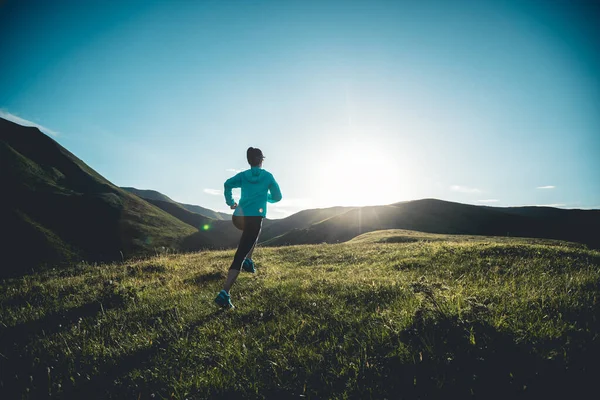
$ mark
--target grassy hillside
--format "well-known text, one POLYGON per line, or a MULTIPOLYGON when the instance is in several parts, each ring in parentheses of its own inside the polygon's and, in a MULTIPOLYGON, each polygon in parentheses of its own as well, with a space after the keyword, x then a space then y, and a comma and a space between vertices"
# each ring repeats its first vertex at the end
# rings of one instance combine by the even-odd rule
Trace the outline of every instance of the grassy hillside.
POLYGON ((160 192, 152 190, 143 190, 130 187, 122 187, 121 189, 134 194, 146 200, 167 202, 178 205, 190 212, 196 213, 209 218, 219 220, 226 220, 231 218, 231 215, 224 213, 208 209, 200 206, 181 203, 175 201, 160 192))
POLYGON ((64 270, 52 270, 0 283, 0 398, 37 398, 49 395, 64 398, 290 398, 468 398, 577 398, 596 387, 600 352, 599 332, 600 252, 569 245, 536 240, 447 237, 417 232, 373 232, 348 243, 256 249, 257 275, 243 274, 231 293, 237 309, 221 312, 211 304, 223 281, 234 251, 217 251, 158 257, 142 261, 99 265, 78 264, 64 270), (399 240, 411 236, 420 240, 399 240))
POLYGON ((202 229, 202 227, 215 221, 215 220, 202 215, 187 210, 177 203, 159 200, 145 200, 151 204, 152 204, 183 222, 197 229, 202 229))
POLYGON ((160 246, 177 247, 184 238, 194 233, 195 229, 143 200, 116 187, 55 141, 35 128, 24 127, 0 118, 0 184, 3 190, 0 211, 2 222, 0 229, 3 239, 3 264, 0 268, 0 277, 19 273, 31 267, 44 263, 79 260, 110 260, 150 252, 160 246))
POLYGON ((333 243, 343 242, 363 233, 383 229, 406 229, 433 233, 501 236, 536 237, 579 242, 594 248, 600 248, 600 237, 597 233, 597 228, 600 224, 600 210, 564 210, 546 207, 514 207, 510 208, 475 206, 432 199, 424 199, 382 206, 373 206, 347 209, 338 214, 304 228, 291 229, 283 234, 266 239, 264 245, 275 245, 333 243))
MULTIPOLYGON (((188 210, 178 203, 158 200, 146 200, 149 202, 183 222, 199 230, 191 235, 185 238, 181 245, 181 250, 191 251, 195 251, 207 249, 220 249, 236 247, 242 233, 232 224, 231 219, 225 220, 216 220, 188 210)), ((265 220, 263 225, 268 225, 271 221, 265 220)))
POLYGON ((128 192, 136 195, 146 200, 158 200, 173 203, 177 203, 167 196, 159 192, 154 190, 150 190, 138 189, 131 187, 122 187, 120 188, 128 192))
POLYGON ((576 249, 586 249, 585 245, 578 243, 547 239, 533 238, 519 238, 471 235, 455 235, 433 234, 423 232, 397 229, 390 229, 370 232, 360 235, 344 243, 347 244, 390 243, 436 242, 445 242, 450 243, 454 242, 469 243, 489 243, 491 242, 499 244, 508 243, 515 243, 533 245, 539 245, 568 247, 576 249))
POLYGON ((318 223, 352 209, 352 207, 332 207, 328 208, 303 210, 285 218, 274 220, 264 221, 260 239, 262 241, 266 241, 286 233, 295 229, 304 229, 308 228, 312 225, 318 223))
POLYGON ((231 220, 231 214, 216 211, 209 209, 196 205, 189 204, 183 203, 178 203, 184 208, 191 212, 198 213, 206 216, 213 219, 220 220, 231 220))

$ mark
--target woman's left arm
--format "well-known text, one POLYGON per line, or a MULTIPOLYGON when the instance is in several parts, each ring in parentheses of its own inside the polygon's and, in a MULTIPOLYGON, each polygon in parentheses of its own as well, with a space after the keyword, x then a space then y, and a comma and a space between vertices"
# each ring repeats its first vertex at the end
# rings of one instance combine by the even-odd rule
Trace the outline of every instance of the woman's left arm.
POLYGON ((232 194, 232 189, 235 188, 241 187, 241 173, 239 173, 225 181, 224 186, 224 195, 226 204, 231 207, 235 204, 232 194))

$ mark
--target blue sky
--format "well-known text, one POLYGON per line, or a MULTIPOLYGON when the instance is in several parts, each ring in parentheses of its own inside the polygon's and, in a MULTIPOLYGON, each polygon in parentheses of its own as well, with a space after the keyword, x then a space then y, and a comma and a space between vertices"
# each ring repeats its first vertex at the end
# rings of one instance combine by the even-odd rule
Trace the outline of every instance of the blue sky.
POLYGON ((600 8, 597 2, 551 0, 529 1, 182 1, 109 2, 101 1, 7 1, 0 6, 0 117, 37 125, 116 185, 158 190, 178 201, 226 211, 222 193, 223 181, 246 166, 245 151, 249 146, 260 147, 267 157, 264 165, 279 181, 285 200, 269 209, 269 218, 280 218, 302 209, 340 205, 370 205, 430 197, 466 203, 496 206, 551 205, 567 208, 600 208, 600 8))

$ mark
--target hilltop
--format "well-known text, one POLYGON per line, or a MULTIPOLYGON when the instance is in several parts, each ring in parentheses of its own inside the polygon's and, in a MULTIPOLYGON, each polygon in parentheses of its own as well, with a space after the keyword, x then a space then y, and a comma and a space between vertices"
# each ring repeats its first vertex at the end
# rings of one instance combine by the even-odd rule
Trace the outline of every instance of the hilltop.
POLYGON ((367 233, 347 243, 258 248, 255 253, 258 273, 241 275, 232 292, 235 311, 216 310, 212 302, 223 281, 234 251, 207 251, 100 265, 80 263, 61 270, 48 270, 0 283, 0 397, 121 398, 345 398, 579 398, 593 393, 600 370, 599 313, 600 253, 575 244, 529 239, 448 236, 398 230, 367 233))

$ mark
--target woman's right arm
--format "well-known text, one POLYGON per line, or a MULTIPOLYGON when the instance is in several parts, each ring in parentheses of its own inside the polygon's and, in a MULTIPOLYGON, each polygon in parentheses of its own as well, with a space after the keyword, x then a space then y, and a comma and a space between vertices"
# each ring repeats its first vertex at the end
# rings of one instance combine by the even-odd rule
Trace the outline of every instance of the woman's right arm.
POLYGON ((270 203, 275 203, 281 200, 282 199, 282 195, 279 186, 274 177, 273 176, 272 182, 269 187, 269 192, 267 195, 267 201, 270 203))

